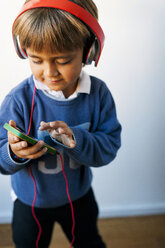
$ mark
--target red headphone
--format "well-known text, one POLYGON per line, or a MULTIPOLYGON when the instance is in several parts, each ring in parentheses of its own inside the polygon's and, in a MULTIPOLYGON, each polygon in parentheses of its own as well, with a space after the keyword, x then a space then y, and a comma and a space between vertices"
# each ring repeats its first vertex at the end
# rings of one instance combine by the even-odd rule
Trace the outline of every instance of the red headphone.
MULTIPOLYGON (((30 9, 42 7, 46 7, 60 9, 70 13, 78 18, 87 25, 92 34, 93 39, 92 44, 86 53, 84 64, 91 64, 93 60, 94 62, 95 60, 95 66, 97 66, 102 50, 103 49, 105 36, 103 31, 97 20, 86 10, 80 6, 68 0, 33 0, 29 2, 28 2, 23 6, 15 20, 13 24, 13 26, 18 17, 28 10, 30 9)), ((19 39, 19 37, 15 37, 15 36, 12 31, 13 39, 16 51, 19 57, 26 60, 27 56, 26 51, 24 51, 20 44, 19 39)))

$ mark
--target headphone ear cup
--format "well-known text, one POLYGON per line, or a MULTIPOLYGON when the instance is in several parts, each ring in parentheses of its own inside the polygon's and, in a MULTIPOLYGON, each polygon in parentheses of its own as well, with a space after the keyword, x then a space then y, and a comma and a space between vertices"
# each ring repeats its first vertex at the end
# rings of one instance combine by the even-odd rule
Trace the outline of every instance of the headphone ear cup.
POLYGON ((93 61, 96 61, 97 56, 98 52, 98 48, 96 40, 94 40, 91 45, 92 46, 88 47, 88 51, 86 48, 85 51, 86 51, 84 55, 84 62, 86 65, 90 65, 93 61))
POLYGON ((19 40, 19 36, 15 37, 13 34, 13 38, 15 49, 18 55, 21 59, 27 59, 28 57, 25 51, 22 47, 19 40))

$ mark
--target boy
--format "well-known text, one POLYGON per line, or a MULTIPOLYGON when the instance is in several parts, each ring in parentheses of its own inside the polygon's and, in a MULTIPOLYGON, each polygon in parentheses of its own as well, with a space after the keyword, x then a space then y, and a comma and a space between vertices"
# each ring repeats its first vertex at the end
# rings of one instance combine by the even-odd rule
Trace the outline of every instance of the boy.
MULTIPOLYGON (((104 248, 105 245, 100 236, 97 227, 98 207, 91 186, 92 176, 90 167, 98 167, 110 163, 115 157, 120 145, 120 137, 121 127, 116 117, 115 105, 110 92, 104 82, 97 78, 89 76, 82 70, 83 65, 93 35, 83 22, 68 12, 54 8, 39 7, 27 10, 16 19, 13 28, 14 36, 18 38, 18 42, 29 60, 32 73, 31 77, 25 80, 11 91, 6 97, 1 106, 0 113, 0 171, 4 174, 11 174, 12 186, 12 193, 14 201, 13 219, 12 223, 13 237, 16 248, 49 247, 53 226, 56 221, 60 224, 69 241, 77 248, 104 248), (35 145, 29 146, 27 142, 21 140, 8 131, 8 136, 3 128, 4 122, 9 122, 10 126, 17 127, 32 136, 41 140, 35 145), (74 239, 72 222, 74 222, 71 213, 66 192, 64 177, 62 173, 63 169, 60 158, 63 160, 66 178, 68 179, 70 196, 72 201, 75 220, 74 239), (55 155, 47 154, 47 149, 42 147, 45 142, 52 146, 59 152, 55 155), (42 231, 39 238, 37 223, 42 231), (36 184, 35 190, 36 198, 34 198, 34 190, 33 179, 36 184), (31 205, 35 211, 36 217, 31 210, 31 205)), ((73 2, 81 6, 97 19, 97 9, 92 0, 74 0, 73 2)), ((33 0, 28 2, 38 2, 33 0)))

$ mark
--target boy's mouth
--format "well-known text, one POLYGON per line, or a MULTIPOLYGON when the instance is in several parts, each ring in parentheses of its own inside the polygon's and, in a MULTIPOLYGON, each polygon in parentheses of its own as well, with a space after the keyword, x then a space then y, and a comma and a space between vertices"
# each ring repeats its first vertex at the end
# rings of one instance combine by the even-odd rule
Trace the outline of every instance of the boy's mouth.
POLYGON ((59 80, 47 80, 48 84, 56 84, 62 81, 62 79, 57 79, 59 80))

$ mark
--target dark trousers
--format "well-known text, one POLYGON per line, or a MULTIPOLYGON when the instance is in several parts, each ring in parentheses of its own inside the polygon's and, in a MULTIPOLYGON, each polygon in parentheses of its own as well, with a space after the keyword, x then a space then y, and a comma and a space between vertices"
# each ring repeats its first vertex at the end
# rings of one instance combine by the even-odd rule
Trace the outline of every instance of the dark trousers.
MULTIPOLYGON (((92 189, 90 189, 86 195, 78 200, 74 201, 73 205, 75 217, 75 237, 74 248, 104 248, 106 247, 99 234, 97 226, 98 208, 92 189)), ((12 227, 13 235, 13 240, 17 248, 35 248, 38 234, 38 227, 36 223, 32 214, 31 207, 24 204, 17 199, 14 204, 13 215, 12 227)), ((35 213, 40 223, 42 228, 42 232, 38 248, 48 248, 50 243, 54 224, 57 222, 60 224, 66 236, 71 243, 72 239, 72 235, 71 233, 72 227, 72 219, 71 214, 70 203, 61 207, 55 208, 35 208, 35 213)), ((55 243, 53 247, 58 248, 55 243)))

